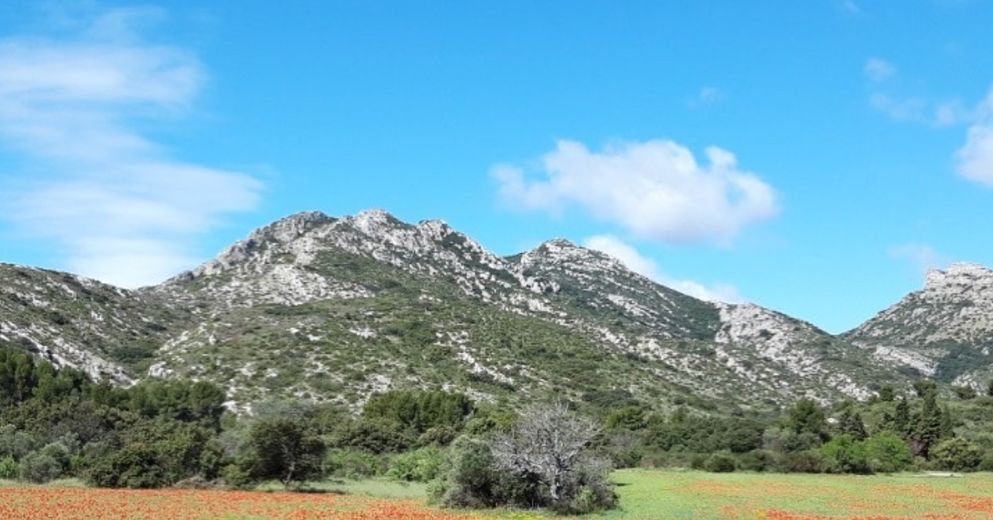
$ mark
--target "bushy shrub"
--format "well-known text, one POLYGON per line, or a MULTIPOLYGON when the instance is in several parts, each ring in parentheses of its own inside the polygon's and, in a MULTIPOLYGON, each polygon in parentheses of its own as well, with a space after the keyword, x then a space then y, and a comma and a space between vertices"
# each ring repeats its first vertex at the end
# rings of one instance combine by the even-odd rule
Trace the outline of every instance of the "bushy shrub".
POLYGON ((890 473, 903 471, 909 468, 913 461, 911 450, 904 440, 892 432, 882 432, 874 435, 865 441, 865 448, 869 461, 870 468, 873 472, 890 473))
POLYGON ((598 459, 588 459, 578 464, 566 489, 564 495, 573 497, 567 501, 551 504, 552 509, 564 514, 586 514, 615 508, 618 497, 608 479, 609 465, 598 459))
POLYGON ((361 450, 376 454, 385 453, 399 453, 407 450, 415 444, 417 439, 416 432, 395 421, 381 418, 361 418, 344 424, 332 434, 330 441, 331 447, 345 449, 349 448, 361 450))
POLYGON ((19 475, 21 479, 36 483, 45 483, 60 477, 64 468, 61 462, 49 454, 39 451, 30 453, 21 459, 19 466, 19 475))
POLYGON ((993 472, 993 452, 988 452, 984 457, 977 469, 984 472, 993 472))
POLYGON ((436 426, 428 429, 417 438, 416 444, 419 446, 448 446, 458 435, 458 431, 454 428, 450 426, 436 426))
POLYGON ((484 508, 493 507, 509 501, 508 494, 501 481, 501 472, 496 470, 492 453, 486 443, 480 440, 463 438, 456 442, 451 451, 451 468, 448 474, 431 486, 431 493, 434 500, 450 507, 469 508, 484 508))
POLYGON ((777 455, 773 452, 765 450, 754 450, 738 456, 738 465, 740 469, 744 471, 761 472, 774 471, 777 469, 779 462, 777 455))
POLYGON ((392 479, 411 482, 427 482, 435 479, 440 476, 445 462, 444 453, 439 449, 432 447, 425 447, 420 449, 395 456, 390 463, 390 467, 386 474, 392 479))
POLYGON ((109 450, 99 456, 91 466, 87 475, 88 481, 92 484, 100 487, 129 488, 151 488, 167 486, 173 483, 159 463, 157 451, 147 444, 136 443, 127 445, 119 449, 109 450))
POLYGON ((976 470, 982 461, 983 456, 981 450, 973 443, 961 438, 952 438, 941 442, 932 450, 931 455, 934 466, 939 469, 955 471, 972 471, 976 470))
POLYGON ((824 471, 832 473, 843 473, 866 474, 871 473, 870 465, 865 446, 862 442, 857 441, 847 434, 842 434, 827 442, 818 450, 822 460, 824 471))
POLYGON ((0 457, 8 457, 18 460, 40 447, 40 442, 27 432, 18 430, 12 425, 0 426, 0 457))
POLYGON ((240 456, 240 462, 245 470, 256 479, 279 479, 286 487, 321 476, 327 448, 323 440, 311 429, 309 424, 291 419, 277 418, 256 422, 250 430, 248 442, 240 456))
POLYGON ((824 471, 824 462, 818 451, 813 450, 787 453, 780 459, 780 468, 782 472, 789 473, 820 473, 824 471))
POLYGON ((325 465, 328 475, 336 478, 361 479, 379 476, 385 474, 389 466, 388 456, 351 449, 333 449, 328 451, 325 460, 325 465))
POLYGON ((720 452, 711 455, 704 464, 704 469, 709 472, 718 473, 727 473, 736 471, 737 464, 735 458, 729 453, 720 453, 720 452))
POLYGON ((19 472, 19 468, 17 462, 10 456, 0 459, 0 479, 17 479, 19 472))
POLYGON ((763 434, 762 440, 764 449, 781 453, 801 452, 814 449, 818 447, 822 444, 822 440, 820 436, 816 434, 807 432, 798 433, 790 429, 772 428, 768 428, 763 434))

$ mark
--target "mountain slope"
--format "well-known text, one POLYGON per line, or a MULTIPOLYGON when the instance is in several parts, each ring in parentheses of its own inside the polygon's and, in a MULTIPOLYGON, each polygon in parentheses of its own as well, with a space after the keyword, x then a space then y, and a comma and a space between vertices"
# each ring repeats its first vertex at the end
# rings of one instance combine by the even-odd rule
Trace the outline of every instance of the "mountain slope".
POLYGON ((158 299, 65 273, 4 264, 0 264, 0 341, 15 345, 39 355, 58 365, 69 365, 84 370, 94 377, 124 384, 129 383, 146 369, 175 324, 186 322, 186 313, 158 299))
POLYGON ((847 340, 871 352, 875 359, 901 368, 908 373, 917 373, 943 381, 977 386, 993 375, 993 270, 974 264, 954 264, 945 271, 935 270, 929 272, 923 289, 908 295, 895 305, 883 311, 859 327, 845 334, 847 340))
POLYGON ((52 325, 31 337, 32 349, 50 353, 61 363, 87 365, 122 382, 141 377, 193 377, 226 384, 239 407, 268 397, 291 396, 358 404, 371 392, 399 386, 441 386, 460 389, 481 398, 522 399, 539 395, 567 395, 592 402, 639 400, 664 408, 686 402, 699 407, 774 406, 804 395, 827 399, 870 396, 873 386, 897 379, 896 372, 872 362, 871 352, 834 338, 809 324, 754 305, 711 304, 680 293, 632 272, 610 256, 555 239, 529 251, 503 259, 439 220, 407 224, 382 211, 369 211, 338 219, 316 212, 296 214, 256 230, 206 264, 154 287, 131 292, 61 274, 8 268, 14 278, 26 272, 34 282, 13 284, 19 303, 3 303, 5 313, 17 319, 0 331, 0 340, 15 341, 38 322, 52 325), (81 289, 61 290, 59 280, 69 280, 102 298, 87 298, 81 289), (44 317, 52 310, 71 317, 62 327, 44 317), (130 345, 141 345, 139 357, 123 355, 130 345))

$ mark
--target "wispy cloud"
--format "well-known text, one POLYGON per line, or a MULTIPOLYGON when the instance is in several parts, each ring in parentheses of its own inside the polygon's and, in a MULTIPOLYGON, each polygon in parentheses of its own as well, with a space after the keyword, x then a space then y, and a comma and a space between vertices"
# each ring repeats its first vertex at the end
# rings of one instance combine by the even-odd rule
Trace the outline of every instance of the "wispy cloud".
POLYGON ((868 100, 870 107, 896 121, 918 123, 941 127, 945 127, 969 121, 974 115, 973 111, 967 108, 961 100, 956 98, 941 100, 930 99, 926 97, 896 93, 900 89, 899 72, 895 65, 882 58, 874 57, 868 59, 863 67, 863 71, 869 86, 868 100))
POLYGON ((717 104, 725 100, 727 96, 724 91, 716 87, 707 86, 701 88, 694 96, 687 100, 687 105, 691 108, 697 108, 717 104))
POLYGON ((909 243, 895 246, 889 249, 889 254, 894 258, 906 261, 918 272, 923 275, 932 269, 944 268, 953 262, 951 258, 938 252, 931 245, 916 243, 909 243))
POLYGON ((555 149, 541 158, 535 171, 530 173, 511 165, 498 165, 492 169, 492 176, 498 181, 500 199, 514 208, 558 213, 570 206, 581 208, 599 220, 617 225, 642 238, 670 242, 711 242, 727 244, 746 226, 772 218, 778 213, 775 190, 756 175, 740 169, 733 153, 712 146, 706 150, 709 165, 699 164, 690 150, 673 141, 653 140, 644 142, 620 142, 597 153, 574 141, 559 141, 555 149))
POLYGON ((870 81, 877 83, 882 82, 894 76, 897 71, 895 66, 884 59, 872 57, 874 58, 869 58, 864 66, 864 72, 870 81))
POLYGON ((965 144, 957 151, 955 156, 959 173, 965 178, 989 187, 993 187, 993 88, 977 111, 977 118, 968 129, 965 144))
POLYGON ((639 253, 634 247, 614 235, 597 235, 587 238, 584 242, 585 247, 603 252, 617 259, 629 269, 661 284, 691 296, 708 301, 718 301, 728 303, 740 303, 744 301, 739 291, 733 285, 721 284, 710 286, 691 280, 673 278, 664 274, 655 261, 639 253))
POLYGON ((938 101, 917 96, 899 96, 884 92, 882 88, 884 83, 892 83, 898 72, 895 66, 879 58, 870 58, 863 68, 870 87, 869 102, 871 107, 897 121, 927 124, 936 127, 946 127, 958 125, 968 125, 965 142, 954 154, 955 169, 962 177, 981 185, 993 187, 993 88, 985 98, 971 107, 960 99, 938 101))
POLYGON ((259 201, 260 182, 244 173, 184 162, 141 130, 147 123, 165 119, 174 120, 188 114, 206 76, 205 70, 194 54, 185 48, 148 43, 141 38, 140 27, 163 16, 161 11, 143 8, 110 10, 81 21, 73 19, 73 34, 56 38, 13 36, 0 40, 0 140, 22 165, 17 170, 3 172, 3 216, 22 232, 49 241, 65 252, 65 268, 125 287, 153 283, 195 263, 197 255, 190 241, 217 225, 223 214, 253 209, 259 201))

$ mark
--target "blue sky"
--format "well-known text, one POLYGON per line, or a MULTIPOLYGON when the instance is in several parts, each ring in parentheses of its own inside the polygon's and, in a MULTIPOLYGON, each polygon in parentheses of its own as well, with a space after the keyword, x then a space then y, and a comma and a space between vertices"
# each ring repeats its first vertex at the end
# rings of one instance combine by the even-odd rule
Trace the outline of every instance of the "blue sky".
POLYGON ((924 270, 961 260, 993 265, 993 40, 993 3, 981 0, 693 2, 272 2, 240 1, 141 3, 51 2, 0 8, 0 261, 65 269, 128 286, 151 283, 211 256, 255 227, 299 210, 319 209, 336 216, 381 207, 408 221, 440 217, 500 254, 512 254, 557 236, 606 250, 646 274, 695 295, 755 302, 813 322, 834 333, 849 329, 921 285, 924 270))

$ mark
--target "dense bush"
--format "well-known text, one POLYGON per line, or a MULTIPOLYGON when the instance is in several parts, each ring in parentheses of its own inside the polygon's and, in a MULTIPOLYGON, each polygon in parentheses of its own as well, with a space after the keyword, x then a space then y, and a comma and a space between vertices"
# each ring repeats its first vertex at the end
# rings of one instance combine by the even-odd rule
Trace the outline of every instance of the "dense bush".
POLYGON ((328 450, 325 460, 325 469, 329 476, 350 479, 361 479, 384 475, 389 467, 389 461, 387 456, 370 453, 365 451, 350 449, 335 449, 328 450))
POLYGON ((953 438, 941 442, 935 446, 932 452, 933 465, 938 469, 957 471, 973 471, 977 469, 982 461, 983 457, 982 451, 974 444, 962 438, 953 438))
POLYGON ((719 473, 725 473, 734 472, 737 467, 736 459, 729 453, 723 453, 719 452, 711 455, 703 465, 703 469, 710 472, 719 473))
POLYGON ((48 453, 39 451, 30 453, 21 460, 19 466, 19 477, 24 480, 35 483, 45 483, 60 477, 65 469, 63 463, 48 453))
POLYGON ((753 451, 743 454, 738 457, 738 465, 740 469, 745 471, 760 472, 774 471, 778 470, 779 460, 776 453, 766 450, 753 450, 753 451))
POLYGON ((819 452, 814 450, 807 450, 805 451, 787 453, 783 455, 780 461, 780 470, 789 473, 820 473, 824 471, 824 462, 819 452))
POLYGON ((410 390, 396 390, 375 395, 368 400, 363 409, 363 416, 372 419, 380 419, 397 424, 403 429, 410 429, 418 436, 433 428, 444 427, 454 430, 461 429, 465 420, 473 410, 473 401, 463 394, 440 391, 410 390))
POLYGON ((323 463, 327 448, 324 442, 308 424, 285 418, 258 420, 250 429, 248 440, 239 456, 239 464, 248 475, 258 480, 277 479, 288 487, 295 484, 322 476, 324 467, 323 463))
POLYGON ((832 473, 843 473, 866 474, 871 473, 870 463, 865 444, 856 440, 848 434, 842 434, 825 443, 818 451, 820 455, 823 470, 832 473))
POLYGON ((0 459, 0 479, 16 479, 19 475, 19 467, 16 461, 11 457, 7 456, 7 457, 0 459))
POLYGON ((880 432, 868 438, 865 442, 865 448, 870 468, 874 472, 891 473, 909 469, 913 461, 912 453, 904 440, 892 432, 880 432))
POLYGON ((445 461, 445 457, 442 451, 434 447, 427 447, 395 456, 391 461, 387 475, 391 478, 402 481, 417 482, 428 482, 440 477, 445 461))

